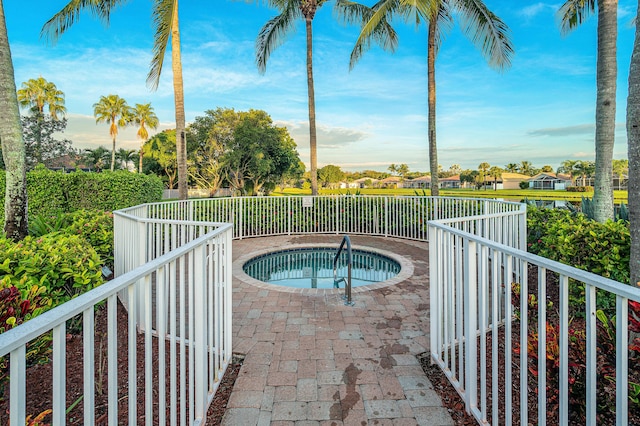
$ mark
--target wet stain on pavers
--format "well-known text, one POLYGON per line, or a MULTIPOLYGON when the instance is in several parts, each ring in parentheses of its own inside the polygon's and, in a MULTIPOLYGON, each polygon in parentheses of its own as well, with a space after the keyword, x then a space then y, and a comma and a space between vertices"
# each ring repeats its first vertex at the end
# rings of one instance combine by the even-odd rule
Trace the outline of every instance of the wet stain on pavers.
POLYGON ((386 345, 380 348, 380 366, 385 369, 390 369, 397 364, 395 360, 391 355, 396 355, 405 354, 409 352, 409 347, 401 344, 396 343, 391 345, 386 345))
POLYGON ((333 396, 334 401, 337 401, 330 407, 330 414, 332 418, 339 418, 343 420, 347 417, 350 412, 360 399, 360 395, 356 390, 357 379, 362 371, 352 363, 345 369, 343 376, 343 381, 346 385, 346 393, 344 398, 340 399, 340 394, 337 390, 333 396))
POLYGON ((393 328, 391 329, 398 329, 398 331, 401 327, 402 322, 402 318, 401 318, 396 315, 389 319, 385 322, 381 322, 376 325, 377 330, 393 328))

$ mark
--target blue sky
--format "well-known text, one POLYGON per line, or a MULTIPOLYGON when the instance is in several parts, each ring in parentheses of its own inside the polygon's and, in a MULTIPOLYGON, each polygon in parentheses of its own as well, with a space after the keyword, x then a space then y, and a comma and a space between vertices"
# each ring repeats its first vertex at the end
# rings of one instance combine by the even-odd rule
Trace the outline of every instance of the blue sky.
MULTIPOLYGON (((501 73, 491 70, 478 52, 455 25, 443 43, 436 64, 438 161, 446 169, 455 164, 474 169, 483 161, 501 167, 510 162, 530 161, 538 167, 548 164, 556 169, 564 159, 594 160, 596 41, 596 16, 567 36, 560 36, 555 13, 562 3, 486 0, 486 4, 509 25, 516 52, 510 68, 501 73)), ((426 27, 394 21, 400 38, 398 50, 392 55, 374 46, 350 72, 348 68, 349 54, 360 30, 337 21, 332 13, 333 1, 322 7, 314 20, 314 66, 319 167, 332 163, 350 171, 367 169, 384 170, 391 164, 407 163, 411 171, 428 171, 426 79, 426 27)), ((17 84, 40 76, 55 83, 66 95, 68 125, 66 135, 77 149, 111 145, 107 124, 95 124, 92 105, 103 95, 118 94, 131 104, 151 102, 161 122, 159 130, 174 127, 172 79, 168 55, 158 91, 152 92, 145 85, 153 42, 150 1, 133 0, 113 13, 109 29, 87 14, 52 47, 38 37, 43 23, 67 3, 63 1, 42 1, 27 9, 24 2, 6 0, 4 4, 17 84)), ((180 20, 187 122, 217 107, 264 109, 277 124, 286 126, 297 143, 302 161, 309 163, 305 53, 305 33, 302 21, 270 58, 265 75, 260 75, 255 64, 254 42, 259 30, 277 11, 256 2, 220 0, 213 2, 181 1, 180 20)), ((625 123, 628 71, 634 33, 630 23, 636 12, 632 0, 619 0, 617 128, 614 158, 627 158, 625 123)), ((118 135, 118 147, 136 149, 141 144, 130 127, 118 135)))

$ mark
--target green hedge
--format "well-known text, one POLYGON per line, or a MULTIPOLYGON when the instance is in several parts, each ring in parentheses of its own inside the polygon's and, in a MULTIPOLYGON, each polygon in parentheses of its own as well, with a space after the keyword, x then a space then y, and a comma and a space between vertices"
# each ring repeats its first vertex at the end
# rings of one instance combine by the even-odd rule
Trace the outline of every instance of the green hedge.
MULTIPOLYGON (((87 209, 111 211, 144 203, 158 201, 162 199, 163 183, 156 175, 143 175, 124 171, 92 173, 78 171, 70 173, 56 172, 41 167, 27 173, 27 186, 29 209, 29 215, 56 215, 60 213, 73 212, 80 209, 87 209)), ((0 188, 5 188, 5 172, 0 170, 0 188)), ((0 190, 0 201, 4 207, 4 190, 0 190)), ((4 208, 0 208, 0 219, 3 219, 4 208)))

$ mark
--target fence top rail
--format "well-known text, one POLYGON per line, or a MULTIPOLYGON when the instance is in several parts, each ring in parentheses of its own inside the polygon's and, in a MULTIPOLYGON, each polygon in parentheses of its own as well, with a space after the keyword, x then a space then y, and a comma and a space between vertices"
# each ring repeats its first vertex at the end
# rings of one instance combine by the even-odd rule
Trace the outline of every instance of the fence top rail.
POLYGON ((640 303, 640 287, 624 284, 614 280, 555 261, 530 253, 498 243, 446 225, 437 221, 428 221, 429 227, 436 228, 464 238, 470 241, 472 241, 539 266, 584 283, 629 299, 640 303))
POLYGON ((488 214, 484 214, 445 219, 438 219, 429 222, 432 223, 436 223, 446 225, 448 224, 465 222, 482 219, 486 219, 497 218, 508 216, 516 216, 521 215, 527 211, 525 210, 512 210, 503 212, 488 214))
POLYGON ((58 326, 74 316, 81 313, 143 278, 149 275, 164 265, 175 260, 215 237, 226 232, 232 232, 232 224, 226 224, 174 250, 140 266, 77 297, 27 321, 19 326, 0 334, 0 356, 3 356, 48 331, 58 326))
POLYGON ((197 221, 189 220, 160 219, 149 218, 145 217, 140 217, 125 213, 122 211, 114 211, 113 214, 119 216, 138 222, 146 223, 163 224, 176 224, 194 226, 211 226, 220 227, 229 223, 223 222, 197 221))

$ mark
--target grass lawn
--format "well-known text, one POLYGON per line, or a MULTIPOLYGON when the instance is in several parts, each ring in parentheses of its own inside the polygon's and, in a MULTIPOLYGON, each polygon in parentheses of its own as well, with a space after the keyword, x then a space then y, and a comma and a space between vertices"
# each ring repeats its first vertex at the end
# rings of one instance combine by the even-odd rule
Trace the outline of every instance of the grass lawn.
MULTIPOLYGON (((444 196, 474 198, 499 198, 517 201, 520 201, 526 198, 532 200, 558 200, 581 201, 583 196, 593 198, 593 192, 583 193, 561 191, 528 189, 498 190, 450 189, 440 189, 440 195, 444 196)), ((396 196, 430 195, 430 191, 400 188, 398 189, 320 189, 320 195, 349 194, 372 195, 398 195, 396 196)), ((279 188, 270 195, 278 196, 301 195, 311 195, 310 189, 306 190, 294 188, 286 188, 282 190, 279 188)), ((627 203, 628 195, 627 191, 616 191, 614 193, 614 199, 615 203, 627 203)))

